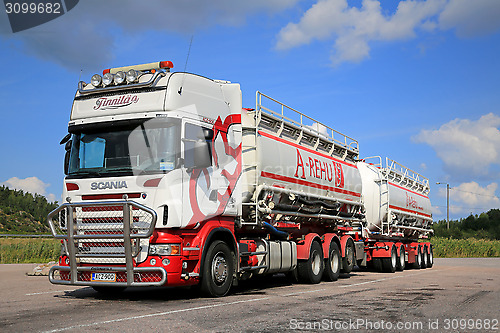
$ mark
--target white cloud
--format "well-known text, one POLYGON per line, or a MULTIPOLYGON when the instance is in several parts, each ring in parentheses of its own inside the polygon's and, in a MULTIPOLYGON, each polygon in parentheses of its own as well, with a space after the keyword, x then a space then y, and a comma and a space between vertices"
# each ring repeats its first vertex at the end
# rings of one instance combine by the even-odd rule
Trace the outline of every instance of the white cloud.
POLYGON ((369 56, 370 49, 369 42, 374 41, 393 41, 409 39, 415 37, 415 29, 423 25, 427 31, 437 24, 428 21, 441 11, 445 4, 445 0, 411 1, 401 1, 393 15, 384 15, 380 2, 376 0, 363 0, 361 9, 354 7, 349 7, 346 0, 320 0, 307 11, 298 23, 290 23, 279 32, 277 45, 277 49, 287 49, 309 43, 314 39, 323 40, 331 38, 335 39, 331 59, 334 66, 346 61, 355 62, 360 62, 369 56))
MULTIPOLYGON (((117 35, 124 32, 127 40, 134 39, 134 35, 149 31, 167 31, 190 35, 200 29, 217 25, 227 25, 232 26, 244 24, 247 16, 259 12, 276 13, 296 4, 299 0, 257 0, 249 1, 215 0, 210 1, 198 0, 167 1, 159 0, 138 1, 134 0, 86 0, 79 2, 77 6, 63 16, 40 26, 15 34, 11 33, 6 14, 0 10, 0 37, 13 40, 17 39, 23 42, 20 47, 29 54, 56 63, 74 71, 92 68, 99 68, 111 61, 117 52, 123 52, 123 48, 117 40, 117 35)), ((166 43, 169 41, 162 40, 157 43, 166 43)))
POLYGON ((443 11, 439 17, 439 21, 441 29, 449 29, 456 28, 456 34, 461 37, 470 37, 492 33, 500 29, 500 1, 496 0, 451 0, 443 11))
POLYGON ((13 177, 0 184, 6 186, 11 189, 22 190, 26 192, 29 192, 33 194, 39 194, 45 196, 50 201, 55 201, 55 194, 47 194, 46 189, 51 185, 44 182, 36 177, 28 177, 24 179, 20 179, 17 177, 13 177))
POLYGON ((482 188, 477 182, 471 181, 473 182, 463 183, 456 187, 451 188, 450 193, 450 197, 453 201, 461 203, 469 207, 475 207, 479 208, 486 207, 494 207, 498 208, 500 205, 500 199, 495 194, 498 187, 498 183, 492 183, 482 188))
POLYGON ((416 1, 408 0, 400 1, 396 11, 390 15, 386 13, 378 0, 363 0, 361 8, 350 7, 347 0, 320 0, 307 10, 298 23, 290 23, 281 29, 277 37, 276 49, 283 50, 307 44, 314 40, 333 40, 331 60, 333 65, 337 65, 343 62, 359 62, 369 57, 370 53, 370 42, 377 41, 393 42, 415 38, 418 30, 429 32, 436 31, 437 27, 443 30, 456 28, 458 36, 472 36, 497 31, 500 27, 500 1, 496 0, 434 0, 416 1))
POLYGON ((444 163, 445 169, 453 175, 462 177, 483 176, 491 179, 490 166, 500 166, 500 116, 490 113, 482 116, 479 120, 459 119, 455 119, 443 125, 438 130, 423 130, 412 139, 416 142, 425 143, 431 146, 435 150, 437 155, 444 163))
MULTIPOLYGON (((320 134, 321 134, 328 137, 328 131, 326 126, 320 123, 316 123, 316 122, 311 125, 312 126, 306 126, 314 130, 320 134)), ((330 130, 330 134, 331 136, 331 132, 330 130)))
POLYGON ((438 215, 442 215, 442 211, 441 211, 440 207, 436 206, 431 206, 431 211, 434 216, 438 215))

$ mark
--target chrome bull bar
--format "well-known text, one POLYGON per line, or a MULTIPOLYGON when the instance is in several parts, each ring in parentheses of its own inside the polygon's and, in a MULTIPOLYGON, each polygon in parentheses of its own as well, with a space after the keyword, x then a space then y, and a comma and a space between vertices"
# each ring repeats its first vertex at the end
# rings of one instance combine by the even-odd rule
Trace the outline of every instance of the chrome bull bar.
POLYGON ((49 282, 56 284, 83 285, 98 286, 144 286, 163 285, 167 278, 165 269, 161 267, 135 267, 137 257, 140 252, 140 239, 148 239, 153 234, 157 219, 157 213, 152 209, 130 200, 124 195, 124 200, 91 202, 65 203, 48 214, 48 223, 54 237, 63 241, 64 247, 69 260, 69 266, 53 266, 49 272, 49 282), (95 272, 114 273, 115 278, 112 282, 104 281, 94 281, 89 276, 95 272), (118 260, 120 265, 116 266, 118 260))

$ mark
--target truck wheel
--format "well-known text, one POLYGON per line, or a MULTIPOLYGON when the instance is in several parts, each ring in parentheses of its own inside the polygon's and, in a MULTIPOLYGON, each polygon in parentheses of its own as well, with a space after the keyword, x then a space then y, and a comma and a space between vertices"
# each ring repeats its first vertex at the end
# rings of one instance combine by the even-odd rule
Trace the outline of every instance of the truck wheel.
POLYGON ((229 291, 232 285, 234 270, 234 265, 232 252, 226 243, 222 241, 214 241, 208 248, 205 258, 202 271, 203 273, 200 287, 203 294, 210 297, 220 297, 226 295, 229 291))
POLYGON ((382 258, 382 264, 383 270, 384 272, 393 273, 396 271, 397 261, 397 252, 396 248, 393 244, 391 247, 391 251, 390 256, 389 258, 382 258))
POLYGON ((319 283, 322 277, 324 269, 324 263, 322 249, 319 243, 314 240, 311 245, 310 251, 310 255, 308 260, 302 260, 298 262, 297 267, 297 271, 300 281, 307 283, 314 284, 319 283))
POLYGON ((400 252, 399 250, 400 255, 399 255, 396 268, 399 271, 403 271, 405 267, 405 248, 402 244, 400 247, 400 252))
POLYGON ((421 267, 422 256, 421 255, 421 248, 419 244, 416 250, 415 262, 412 264, 412 268, 415 269, 420 269, 421 267))
POLYGON ((421 257, 422 257, 421 263, 421 267, 422 269, 426 269, 427 268, 428 260, 427 246, 425 244, 422 249, 422 253, 421 257))
POLYGON ((381 258, 373 258, 372 261, 372 263, 374 271, 381 272, 382 272, 382 265, 381 258))
POLYGON ((329 257, 325 261, 325 268, 323 276, 326 281, 336 281, 340 275, 341 257, 338 245, 333 241, 330 244, 329 253, 329 257))
POLYGON ((431 245, 430 244, 429 249, 427 264, 427 267, 430 268, 433 266, 433 259, 434 261, 433 252, 433 246, 431 245))
POLYGON ((345 256, 342 260, 342 267, 341 272, 344 273, 350 273, 353 269, 355 265, 356 261, 355 254, 354 244, 351 239, 351 241, 346 242, 345 255, 345 256))
POLYGON ((92 286, 93 289, 97 292, 104 295, 116 295, 120 293, 126 289, 126 287, 116 287, 98 286, 92 286))

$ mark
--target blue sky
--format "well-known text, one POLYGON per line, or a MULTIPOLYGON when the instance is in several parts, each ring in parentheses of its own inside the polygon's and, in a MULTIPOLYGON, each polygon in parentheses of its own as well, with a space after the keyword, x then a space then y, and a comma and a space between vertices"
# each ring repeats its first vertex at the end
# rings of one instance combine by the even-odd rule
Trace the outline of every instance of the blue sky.
POLYGON ((0 124, 0 183, 45 195, 52 199, 61 200, 64 150, 58 143, 66 133, 72 101, 79 79, 88 81, 91 75, 106 68, 171 59, 177 71, 184 71, 191 38, 192 43, 186 70, 215 79, 241 83, 244 107, 254 107, 255 91, 259 90, 358 140, 362 157, 377 155, 387 156, 430 178, 434 220, 446 218, 446 189, 435 182, 448 182, 451 187, 451 218, 458 218, 500 207, 500 0, 353 1, 339 0, 307 1, 294 0, 214 1, 188 0, 182 1, 82 0, 71 12, 40 26, 13 35, 4 11, 0 12, 0 111, 2 116, 0 124))

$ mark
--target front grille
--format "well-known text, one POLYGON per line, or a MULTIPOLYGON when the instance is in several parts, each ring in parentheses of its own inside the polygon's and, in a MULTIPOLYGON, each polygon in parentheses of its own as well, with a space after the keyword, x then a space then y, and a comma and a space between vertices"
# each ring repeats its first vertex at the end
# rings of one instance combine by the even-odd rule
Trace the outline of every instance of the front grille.
POLYGON ((157 217, 154 211, 133 201, 123 201, 71 203, 64 204, 49 214, 49 223, 54 236, 63 240, 70 263, 70 267, 56 266, 51 274, 51 280, 55 283, 70 282, 70 284, 81 284, 92 285, 91 274, 88 267, 82 266, 82 264, 113 265, 121 265, 121 267, 105 267, 104 270, 116 270, 116 281, 110 282, 130 285, 136 283, 153 285, 165 280, 166 274, 164 270, 157 268, 151 268, 149 273, 137 267, 137 259, 141 251, 141 247, 148 246, 148 241, 154 229, 157 217), (133 276, 132 283, 127 281, 127 276, 133 276))

